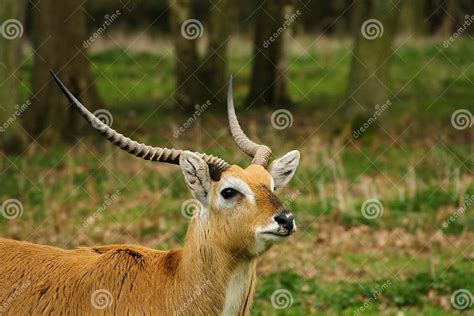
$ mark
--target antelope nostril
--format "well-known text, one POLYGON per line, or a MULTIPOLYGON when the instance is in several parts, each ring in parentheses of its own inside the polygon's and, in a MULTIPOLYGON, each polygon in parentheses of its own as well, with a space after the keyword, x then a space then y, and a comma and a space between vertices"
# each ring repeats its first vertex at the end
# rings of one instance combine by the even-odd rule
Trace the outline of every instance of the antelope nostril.
POLYGON ((287 212, 282 212, 275 216, 274 219, 278 224, 282 226, 289 231, 292 231, 294 227, 294 218, 292 214, 287 212))

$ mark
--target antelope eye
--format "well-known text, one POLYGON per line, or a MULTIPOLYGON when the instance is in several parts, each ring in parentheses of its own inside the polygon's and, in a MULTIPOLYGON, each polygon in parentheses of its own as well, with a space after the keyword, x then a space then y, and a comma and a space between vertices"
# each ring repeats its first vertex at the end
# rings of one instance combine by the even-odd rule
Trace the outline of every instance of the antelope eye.
POLYGON ((237 195, 239 192, 231 188, 225 188, 220 192, 222 197, 225 199, 229 199, 237 195))

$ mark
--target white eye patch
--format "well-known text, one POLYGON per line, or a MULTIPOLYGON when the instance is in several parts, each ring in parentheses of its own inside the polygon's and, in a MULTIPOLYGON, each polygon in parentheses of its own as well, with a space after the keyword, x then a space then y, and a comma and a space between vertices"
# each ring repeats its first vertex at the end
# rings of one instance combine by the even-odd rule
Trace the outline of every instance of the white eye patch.
POLYGON ((253 192, 250 188, 247 183, 246 183, 240 179, 230 176, 223 179, 221 184, 219 188, 218 197, 219 195, 218 202, 220 207, 225 207, 229 205, 230 201, 223 198, 220 193, 223 189, 227 188, 231 188, 239 192, 252 203, 256 200, 253 192))

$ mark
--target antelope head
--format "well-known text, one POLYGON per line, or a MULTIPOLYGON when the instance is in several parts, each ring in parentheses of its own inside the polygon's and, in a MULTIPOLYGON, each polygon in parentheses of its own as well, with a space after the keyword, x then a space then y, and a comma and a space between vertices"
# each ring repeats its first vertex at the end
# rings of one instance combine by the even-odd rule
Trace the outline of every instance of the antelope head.
POLYGON ((272 154, 271 148, 256 143, 249 139, 242 130, 237 119, 233 103, 232 88, 232 78, 229 83, 227 106, 231 133, 238 147, 253 159, 250 165, 244 169, 236 165, 230 165, 222 159, 203 153, 149 146, 135 141, 119 133, 102 122, 96 117, 73 96, 55 74, 51 72, 56 82, 67 97, 78 109, 83 117, 108 140, 125 151, 143 159, 176 164, 181 167, 185 180, 193 195, 201 203, 201 208, 193 216, 187 238, 203 238, 221 250, 234 256, 252 258, 262 254, 274 244, 286 239, 296 231, 296 225, 292 214, 274 193, 289 182, 293 176, 299 163, 300 154, 296 149, 269 164, 272 154))

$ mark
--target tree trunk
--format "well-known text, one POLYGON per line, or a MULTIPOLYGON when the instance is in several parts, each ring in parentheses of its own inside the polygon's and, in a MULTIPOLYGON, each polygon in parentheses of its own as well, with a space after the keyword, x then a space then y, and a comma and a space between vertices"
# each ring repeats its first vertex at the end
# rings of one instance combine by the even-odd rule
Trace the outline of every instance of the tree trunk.
POLYGON ((171 23, 172 37, 174 42, 175 58, 176 84, 174 99, 178 106, 187 111, 194 111, 194 105, 198 102, 197 98, 199 86, 196 73, 198 62, 197 44, 195 43, 203 31, 201 22, 197 21, 190 21, 192 14, 192 2, 189 0, 184 0, 178 1, 170 0, 169 4, 171 11, 171 23))
POLYGON ((26 144, 27 137, 22 128, 19 119, 23 112, 28 110, 28 103, 18 105, 19 69, 21 54, 21 48, 25 7, 25 1, 21 0, 3 0, 0 9, 0 23, 4 22, 9 27, 5 27, 6 36, 0 35, 0 136, 0 147, 7 153, 17 153, 21 152, 26 144))
POLYGON ((86 24, 84 11, 80 8, 83 2, 79 0, 60 1, 50 0, 43 0, 37 3, 33 13, 33 47, 35 51, 35 56, 33 64, 32 83, 33 92, 31 109, 27 113, 24 125, 34 136, 41 135, 50 143, 72 140, 79 127, 84 122, 53 81, 48 71, 50 69, 56 72, 65 84, 75 96, 91 108, 100 108, 101 103, 90 72, 89 64, 84 43, 86 39, 86 24))
POLYGON ((247 101, 248 104, 266 104, 274 107, 277 106, 287 105, 291 103, 287 88, 286 79, 287 57, 285 44, 291 31, 290 26, 297 18, 297 14, 292 11, 292 6, 289 1, 267 0, 258 10, 256 14, 254 45, 254 57, 251 75, 251 88, 247 101))
POLYGON ((446 12, 443 18, 440 26, 436 33, 437 33, 438 36, 444 37, 448 37, 452 35, 454 33, 456 25, 456 19, 459 14, 458 15, 458 10, 457 5, 455 0, 447 0, 446 5, 446 12))
MULTIPOLYGON (((347 37, 348 32, 350 24, 349 15, 344 13, 348 8, 351 4, 352 1, 342 0, 335 0, 330 3, 331 7, 331 13, 337 15, 337 22, 333 25, 334 31, 334 35, 338 37, 347 37)), ((333 21, 335 20, 330 20, 333 21)))
MULTIPOLYGON (((397 22, 400 8, 393 8, 391 2, 371 0, 361 0, 356 3, 354 10, 354 14, 359 14, 362 16, 354 16, 352 21, 357 21, 358 23, 354 46, 348 86, 348 98, 345 104, 346 108, 344 112, 351 120, 360 115, 366 115, 374 111, 374 106, 385 102, 392 97, 389 89, 390 85, 390 69, 392 53, 392 46, 394 38, 396 34, 397 22)), ((395 5, 402 6, 401 2, 395 5)))
POLYGON ((232 11, 231 0, 220 0, 214 4, 209 13, 209 19, 208 28, 209 40, 206 57, 202 66, 202 71, 199 80, 207 85, 202 90, 209 96, 204 99, 210 99, 219 102, 225 102, 227 93, 226 89, 228 80, 227 67, 228 42, 231 29, 232 11))
POLYGON ((402 8, 400 22, 401 29, 403 33, 416 37, 420 37, 428 35, 428 27, 427 18, 425 15, 426 4, 427 6, 426 0, 413 0, 411 1, 406 1, 402 8))

